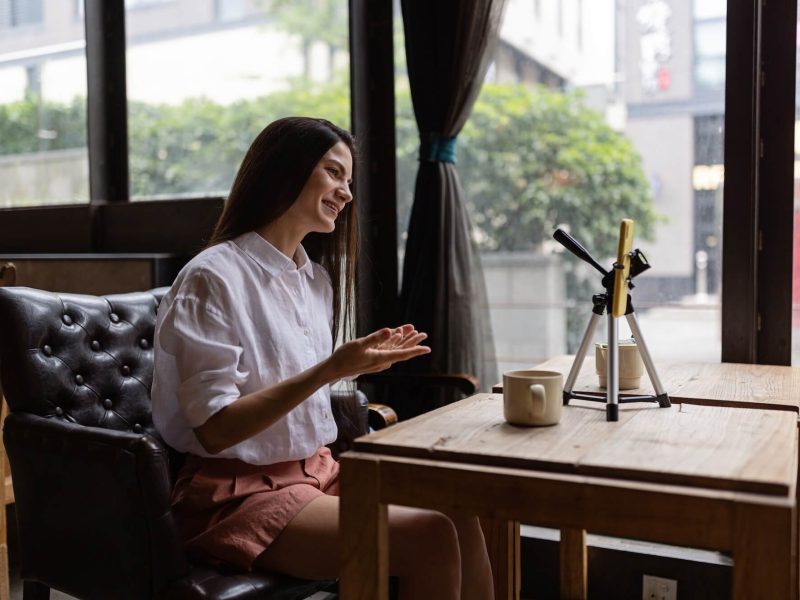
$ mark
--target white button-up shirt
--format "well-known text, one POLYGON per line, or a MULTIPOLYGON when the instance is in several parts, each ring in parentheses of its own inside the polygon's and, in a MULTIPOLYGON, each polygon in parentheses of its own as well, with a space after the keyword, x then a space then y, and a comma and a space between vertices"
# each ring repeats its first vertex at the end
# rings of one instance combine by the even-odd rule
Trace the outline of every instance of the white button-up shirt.
MULTIPOLYGON (((180 451, 209 457, 192 431, 217 412, 242 396, 290 378, 331 355, 332 287, 326 270, 310 260, 300 245, 293 261, 253 231, 231 240, 204 250, 185 266, 160 304, 156 328, 152 409, 154 424, 168 444, 180 451)), ((338 430, 330 413, 330 386, 324 386, 266 430, 216 455, 217 457, 236 458, 251 464, 267 464, 310 457, 319 447, 334 441, 338 430)))

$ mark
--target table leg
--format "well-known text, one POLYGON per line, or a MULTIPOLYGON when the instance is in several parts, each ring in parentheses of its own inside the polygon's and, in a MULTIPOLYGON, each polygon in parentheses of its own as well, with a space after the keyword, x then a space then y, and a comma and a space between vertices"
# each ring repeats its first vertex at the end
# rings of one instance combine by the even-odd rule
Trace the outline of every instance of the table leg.
POLYGON ((790 599, 793 588, 792 579, 793 574, 792 557, 794 539, 797 535, 794 522, 795 508, 776 506, 752 505, 742 504, 737 507, 733 546, 733 600, 741 600, 762 598, 771 600, 790 599))
MULTIPOLYGON (((791 598, 794 600, 800 600, 800 511, 800 485, 795 485, 795 501, 794 522, 794 533, 792 559, 792 582, 791 598)), ((798 477, 797 481, 800 482, 800 457, 799 455, 798 466, 798 477)), ((800 430, 800 419, 797 426, 800 430)), ((797 450, 800 452, 800 445, 797 450)))
POLYGON ((560 598, 567 600, 586 600, 588 593, 587 579, 588 565, 586 539, 586 531, 581 529, 562 529, 560 533, 560 598))
POLYGON ((388 600, 388 516, 387 505, 379 503, 379 461, 345 456, 341 459, 340 482, 340 562, 341 566, 339 592, 341 600, 388 600))
POLYGON ((500 519, 481 518, 480 522, 484 535, 491 564, 496 600, 519 600, 521 587, 520 568, 520 522, 500 519))

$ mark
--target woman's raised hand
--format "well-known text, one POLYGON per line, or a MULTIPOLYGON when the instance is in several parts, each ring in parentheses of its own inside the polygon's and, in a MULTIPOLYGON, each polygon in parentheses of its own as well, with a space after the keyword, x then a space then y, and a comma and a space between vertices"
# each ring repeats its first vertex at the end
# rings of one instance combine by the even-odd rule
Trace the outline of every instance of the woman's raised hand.
POLYGON ((367 336, 350 341, 337 348, 329 360, 331 368, 336 379, 368 373, 378 372, 386 369, 396 362, 401 362, 430 352, 430 348, 418 345, 427 338, 427 334, 416 331, 413 325, 408 324, 395 328, 383 328, 367 336))

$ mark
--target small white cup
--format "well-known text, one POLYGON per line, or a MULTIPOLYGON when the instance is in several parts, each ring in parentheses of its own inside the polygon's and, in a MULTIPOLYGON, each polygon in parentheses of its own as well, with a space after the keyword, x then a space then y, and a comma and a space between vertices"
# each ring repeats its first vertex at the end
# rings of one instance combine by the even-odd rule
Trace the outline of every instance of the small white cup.
POLYGON ((504 419, 513 425, 536 426, 555 425, 561 418, 563 399, 563 376, 560 372, 539 370, 518 370, 507 372, 503 374, 504 419))
MULTIPOLYGON (((634 389, 640 386, 644 370, 644 366, 638 346, 633 338, 628 340, 620 340, 618 345, 619 351, 619 390, 625 390, 634 389)), ((608 346, 604 343, 597 343, 595 347, 596 369, 599 380, 599 385, 602 389, 607 387, 607 360, 608 346)))

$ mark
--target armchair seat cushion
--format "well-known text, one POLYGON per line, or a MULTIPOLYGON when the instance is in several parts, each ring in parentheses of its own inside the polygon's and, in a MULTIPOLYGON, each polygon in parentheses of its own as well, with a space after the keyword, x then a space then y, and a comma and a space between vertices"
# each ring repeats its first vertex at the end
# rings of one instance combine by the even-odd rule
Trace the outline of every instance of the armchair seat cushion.
POLYGON ((226 574, 208 567, 192 566, 188 575, 178 581, 157 598, 160 600, 258 600, 266 598, 273 600, 299 600, 319 591, 329 589, 336 584, 331 581, 306 581, 276 574, 256 573, 234 573, 226 574))

